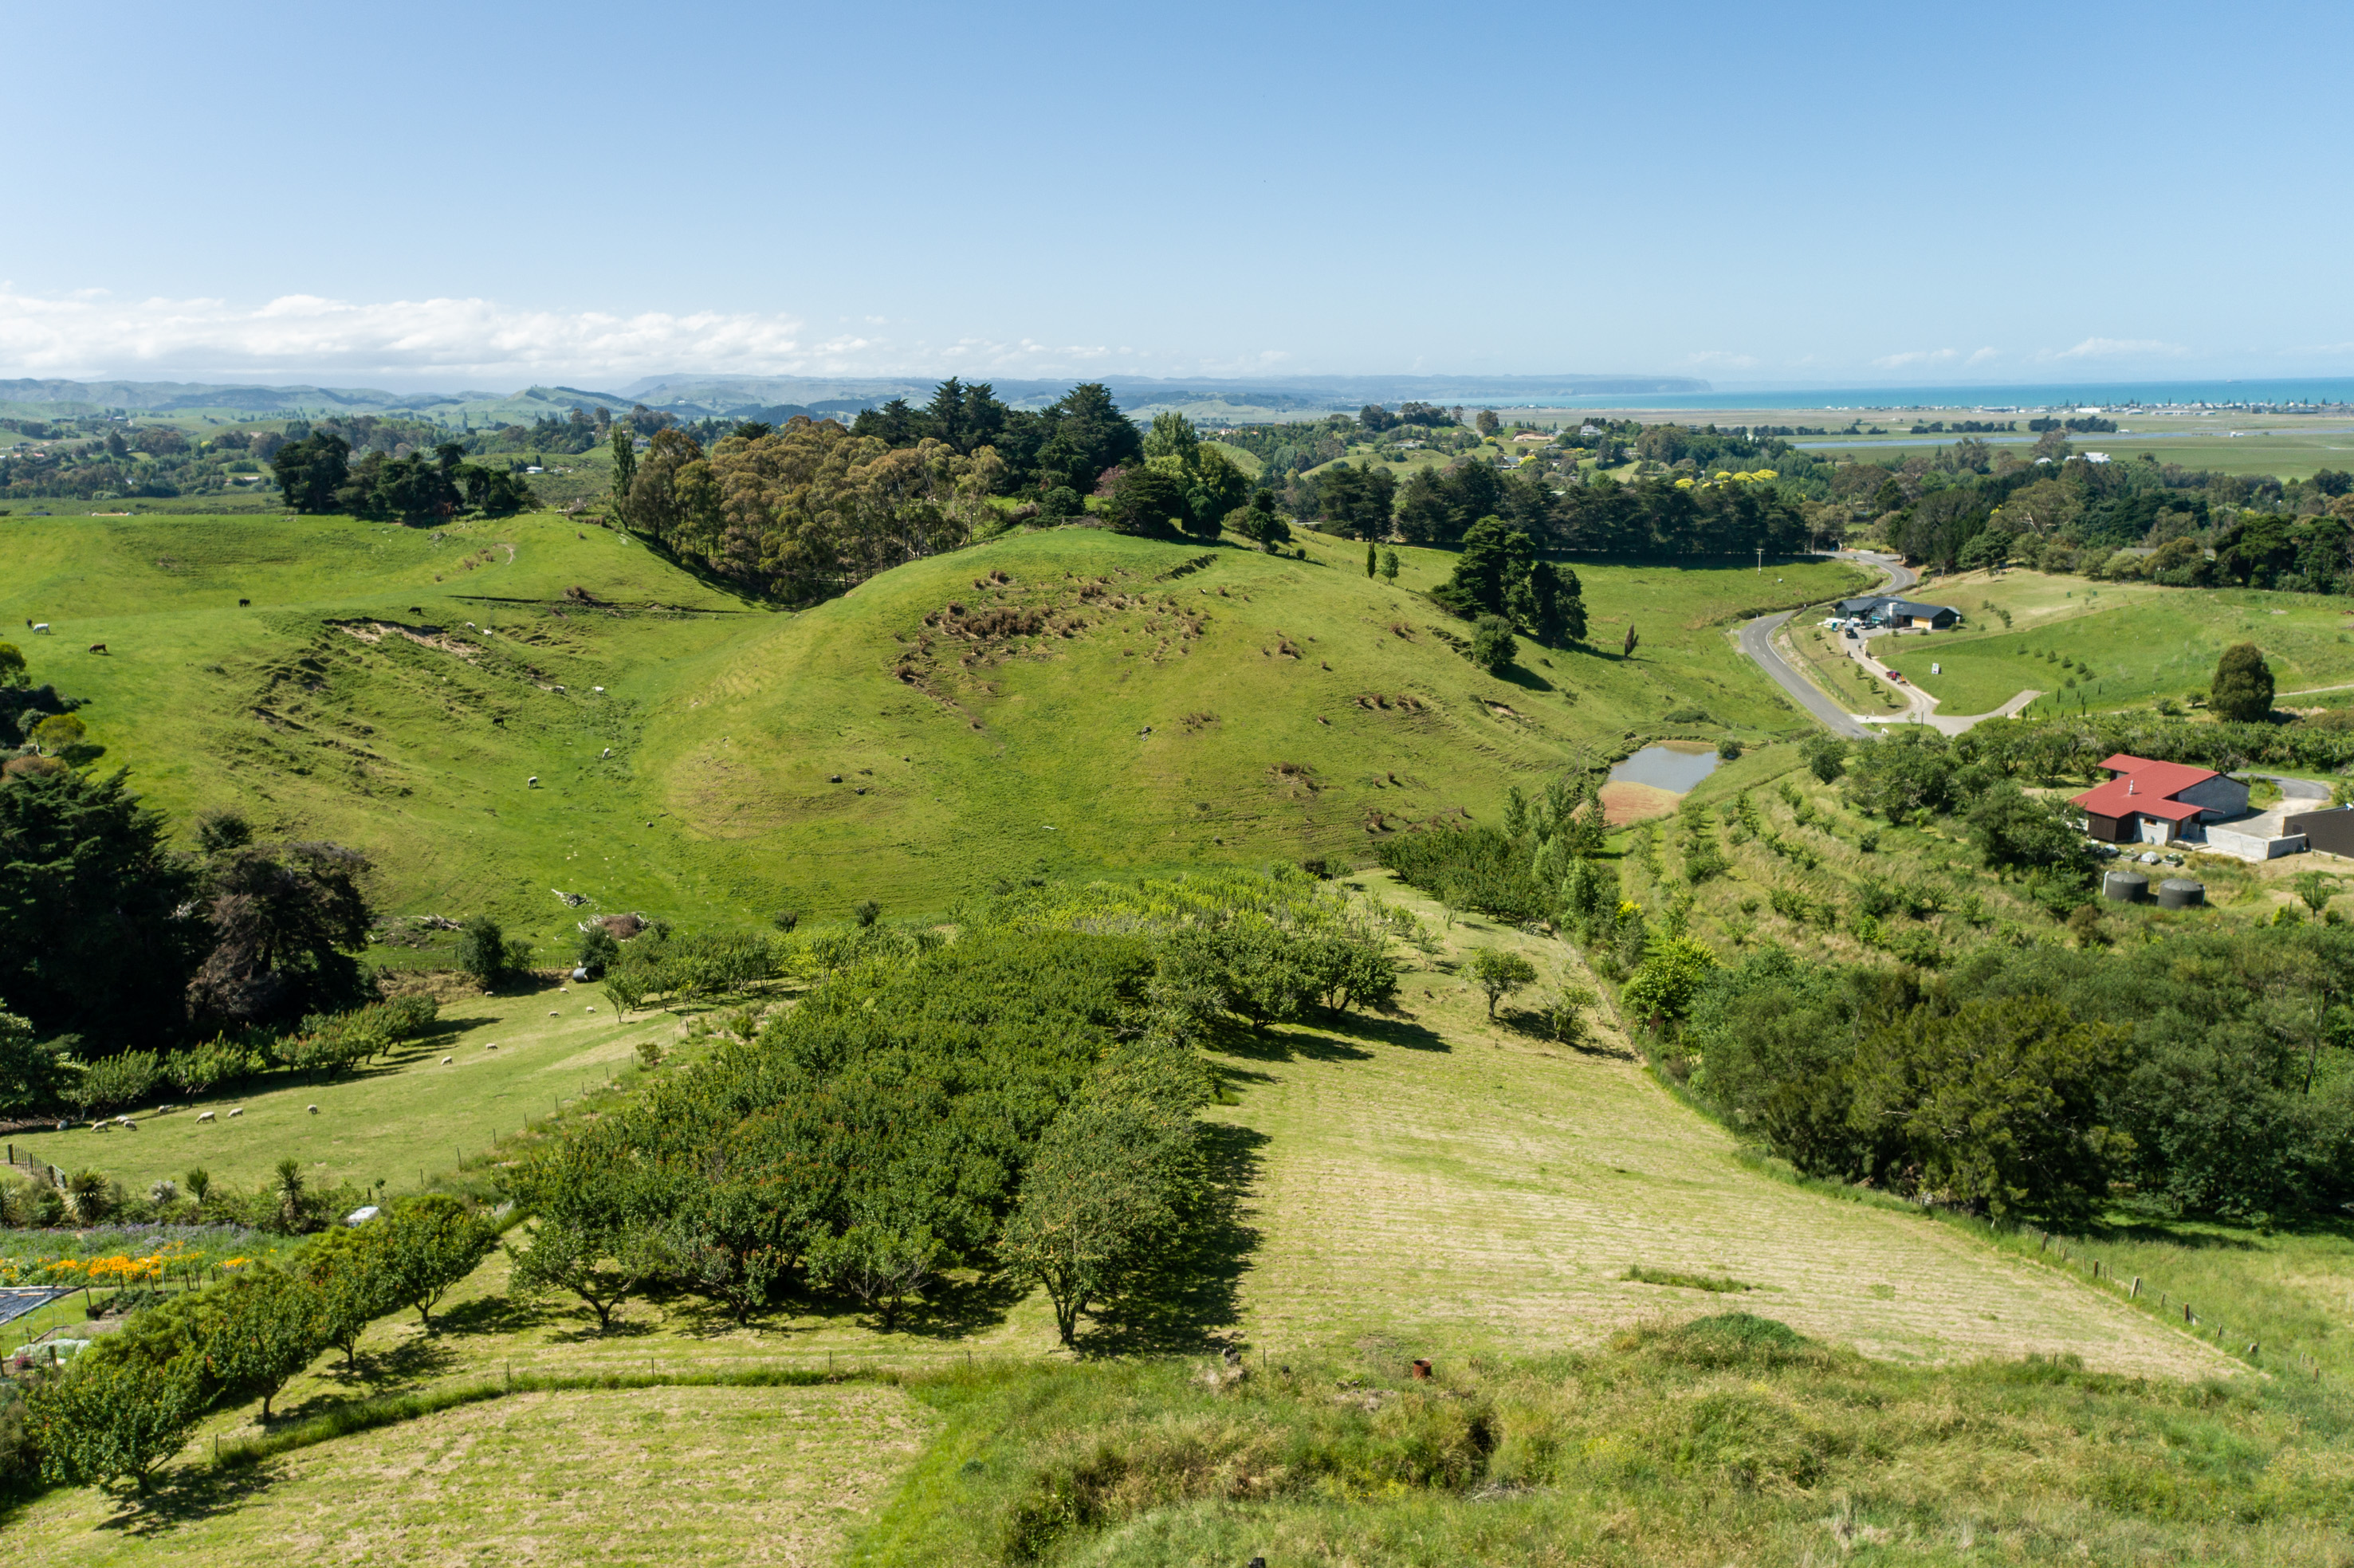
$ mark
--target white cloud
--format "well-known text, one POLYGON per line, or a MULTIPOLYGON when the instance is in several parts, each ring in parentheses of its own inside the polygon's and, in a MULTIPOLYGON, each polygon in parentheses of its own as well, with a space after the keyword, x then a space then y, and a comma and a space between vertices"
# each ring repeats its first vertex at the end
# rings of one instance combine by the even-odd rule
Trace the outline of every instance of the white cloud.
MULTIPOLYGON (((0 376, 331 380, 513 386, 533 381, 610 382, 663 373, 849 376, 986 373, 1047 376, 1079 368, 1175 375, 1211 373, 1204 364, 1162 362, 1128 348, 965 337, 941 342, 883 335, 884 318, 865 318, 859 328, 817 336, 801 317, 782 313, 613 313, 527 310, 478 298, 359 302, 290 294, 254 307, 215 299, 118 300, 100 290, 44 298, 0 283, 0 376)), ((1266 368, 1288 356, 1270 351, 1230 361, 1226 374, 1266 368)))
POLYGON ((1965 362, 1966 367, 1978 366, 1991 361, 1999 357, 1999 351, 1990 346, 1984 346, 1970 354, 1965 362))
POLYGON ((1688 364, 1697 366, 1714 366, 1737 369, 1755 367, 1758 362, 1754 356, 1729 351, 1700 351, 1690 354, 1687 357, 1688 364))
POLYGON ((2189 352, 2183 346, 2157 340, 2125 340, 2089 336, 2069 349, 2039 355, 2039 358, 2055 361, 2148 357, 2178 357, 2189 352))

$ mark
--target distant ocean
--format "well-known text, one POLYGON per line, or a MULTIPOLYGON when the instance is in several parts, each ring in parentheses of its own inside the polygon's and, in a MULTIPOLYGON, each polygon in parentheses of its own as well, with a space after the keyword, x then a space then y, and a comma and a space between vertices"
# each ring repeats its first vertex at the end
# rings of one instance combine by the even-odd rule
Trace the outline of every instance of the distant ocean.
POLYGON ((2060 384, 1727 390, 1684 394, 1568 396, 1541 405, 1546 407, 1640 408, 1649 409, 1768 408, 1807 411, 1911 408, 2041 408, 2168 404, 2354 404, 2354 377, 2155 382, 2089 381, 2060 384))

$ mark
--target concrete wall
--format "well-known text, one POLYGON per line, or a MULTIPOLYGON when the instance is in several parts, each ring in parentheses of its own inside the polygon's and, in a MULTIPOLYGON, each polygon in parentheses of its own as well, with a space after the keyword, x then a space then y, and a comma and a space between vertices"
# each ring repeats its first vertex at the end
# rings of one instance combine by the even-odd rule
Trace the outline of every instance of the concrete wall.
POLYGON ((2210 825, 2206 831, 2206 850, 2249 862, 2261 862, 2303 852, 2308 844, 2302 834, 2276 837, 2235 831, 2217 825, 2210 825))

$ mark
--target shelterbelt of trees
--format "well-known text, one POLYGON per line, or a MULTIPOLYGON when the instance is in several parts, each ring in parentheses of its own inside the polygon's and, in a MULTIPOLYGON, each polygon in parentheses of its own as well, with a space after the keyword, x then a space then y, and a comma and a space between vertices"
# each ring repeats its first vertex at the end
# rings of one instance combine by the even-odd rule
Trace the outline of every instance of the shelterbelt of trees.
POLYGON ((2097 463, 2074 455, 2056 431, 2039 449, 2050 462, 1990 464, 1982 447, 1945 467, 1912 462, 1889 471, 1864 464, 1841 474, 1841 485, 1860 494, 1871 485, 1870 507, 1882 538, 1909 560, 1946 571, 2011 565, 2191 587, 2230 586, 2329 594, 2354 593, 2354 473, 2325 469, 2306 482, 2224 475, 2144 460, 2097 463))

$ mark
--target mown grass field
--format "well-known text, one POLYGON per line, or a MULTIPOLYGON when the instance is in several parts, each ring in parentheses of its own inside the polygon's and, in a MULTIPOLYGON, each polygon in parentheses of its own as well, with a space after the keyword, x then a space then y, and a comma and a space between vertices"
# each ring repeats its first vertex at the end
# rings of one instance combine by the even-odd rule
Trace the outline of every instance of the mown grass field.
MULTIPOLYGON (((1754 570, 1597 566, 1583 568, 1597 652, 1535 650, 1502 682, 1480 674, 1444 640, 1460 623, 1363 572, 1361 547, 1305 534, 1306 561, 1075 529, 1029 534, 901 568, 801 615, 746 601, 693 577, 623 535, 538 514, 425 531, 326 518, 0 518, 15 571, 0 589, 0 625, 48 621, 53 636, 24 636, 35 679, 93 699, 81 716, 152 802, 182 816, 221 803, 244 807, 265 834, 337 839, 377 858, 380 903, 396 914, 496 914, 557 959, 582 912, 639 908, 693 925, 762 923, 779 907, 835 919, 870 895, 892 913, 938 913, 1013 872, 1135 868, 1361 852, 1378 826, 1498 809, 1506 788, 1611 753, 1679 707, 1754 736, 1798 722, 1717 630, 1745 608, 1837 592, 1851 569, 1825 562, 1754 570), (978 634, 911 660, 931 615, 951 602, 1086 620, 1069 635, 978 634), (1644 639, 1634 661, 1616 653, 1629 621, 1644 639), (588 894, 588 910, 567 908, 556 890, 588 894)), ((1400 588, 1427 587, 1448 569, 1444 553, 1407 550, 1400 588)))
POLYGON ((2354 682, 2354 620, 2342 599, 2323 596, 2235 589, 2172 588, 2143 584, 2101 584, 2079 577, 2015 571, 1992 578, 1980 572, 1936 580, 1913 591, 1932 602, 1949 603, 1966 612, 1968 630, 1876 641, 1874 651, 1941 702, 1943 713, 1987 713, 2031 686, 2045 692, 2031 712, 2060 706, 2110 710, 2205 690, 2225 647, 2250 641, 2264 652, 2282 694, 2354 682), (2013 623, 2006 629, 1988 604, 2010 610, 2013 623), (2065 672, 2051 653, 2088 667, 2065 672))
POLYGON ((125 1506, 92 1490, 50 1493, 5 1520, 13 1554, 96 1568, 152 1563, 648 1563, 659 1562, 819 1563, 832 1562, 851 1527, 864 1520, 938 1424, 932 1413, 891 1386, 852 1385, 798 1388, 667 1387, 530 1394, 450 1410, 217 1474, 193 1475, 154 1507, 125 1506))
MULTIPOLYGON (((1766 1179, 1735 1160, 1730 1135, 1659 1092, 1615 1030, 1595 1050, 1572 1050, 1543 1037, 1508 1002, 1501 1023, 1486 1020, 1484 997, 1451 969, 1472 947, 1519 948, 1544 977, 1517 1004, 1531 1012, 1564 983, 1591 982, 1569 947, 1473 917, 1458 921, 1444 964, 1408 976, 1399 1018, 1347 1034, 1301 1029, 1224 1064, 1242 1086, 1237 1106, 1216 1112, 1254 1178, 1247 1224, 1258 1238, 1236 1288, 1240 1321, 1252 1342, 1284 1350, 1379 1335, 1415 1353, 1522 1352, 1587 1343, 1656 1312, 1698 1310, 1711 1294, 1623 1279, 1630 1266, 1725 1277, 1756 1287, 1741 1306, 1883 1359, 1931 1361, 2032 1351, 2082 1354, 2090 1364, 2146 1372, 2194 1373, 2223 1365, 2190 1341, 1916 1216, 1858 1205, 1766 1179)), ((1439 923, 1437 906, 1382 878, 1383 892, 1439 923)))
POLYGON ((139 1130, 94 1132, 83 1122, 61 1131, 19 1131, 6 1136, 18 1160, 36 1159, 71 1172, 92 1167, 143 1193, 159 1178, 180 1181, 191 1167, 204 1167, 221 1190, 250 1191, 270 1181, 279 1160, 296 1158, 313 1186, 385 1181, 392 1193, 418 1190, 439 1172, 489 1153, 493 1142, 557 1114, 559 1106, 634 1073, 638 1043, 650 1037, 671 1046, 680 1022, 672 1013, 638 1013, 622 1023, 595 987, 547 988, 518 995, 456 997, 445 1002, 436 1030, 336 1080, 314 1084, 275 1074, 256 1092, 207 1094, 160 1118, 134 1107, 139 1130))

